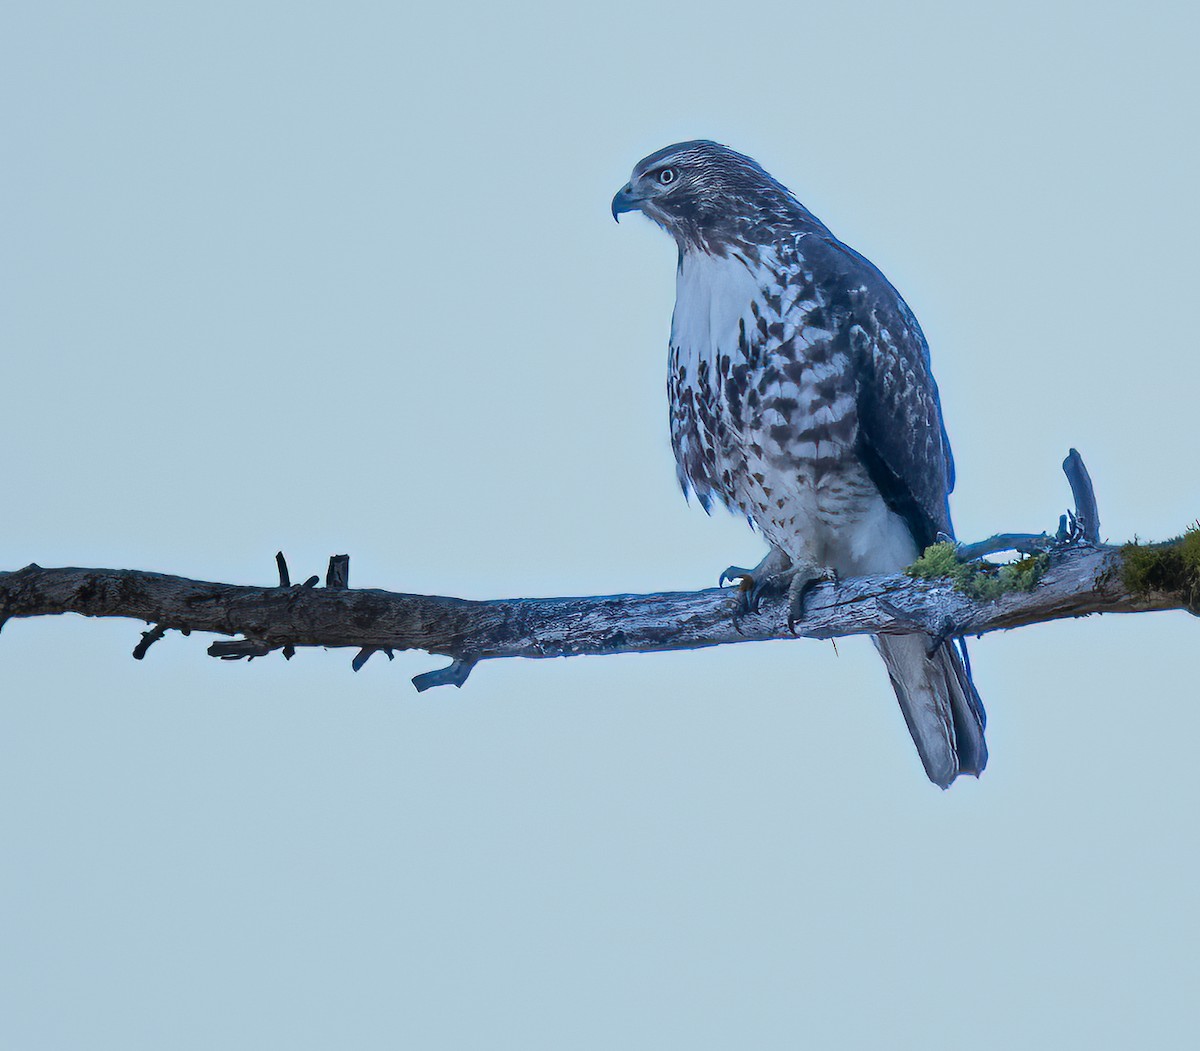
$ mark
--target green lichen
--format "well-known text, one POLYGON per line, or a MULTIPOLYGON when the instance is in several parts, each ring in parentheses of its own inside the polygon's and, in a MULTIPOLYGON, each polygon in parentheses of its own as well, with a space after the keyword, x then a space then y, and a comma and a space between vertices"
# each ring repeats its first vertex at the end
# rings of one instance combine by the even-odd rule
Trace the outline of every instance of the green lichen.
POLYGON ((980 560, 965 563, 958 558, 955 544, 950 541, 931 545, 914 564, 904 571, 910 577, 927 580, 949 579, 958 590, 976 600, 989 601, 1011 592, 1027 592, 1032 590, 1045 572, 1049 559, 1044 553, 1023 558, 1011 563, 999 565, 980 560))
POLYGON ((948 577, 959 580, 965 566, 957 557, 955 544, 951 542, 942 542, 930 545, 916 561, 904 571, 910 577, 929 580, 948 577))
POLYGON ((1185 605, 1192 611, 1200 611, 1200 523, 1189 528, 1182 536, 1161 544, 1145 545, 1135 541, 1122 547, 1121 580, 1131 593, 1138 594, 1156 592, 1181 595, 1185 605))

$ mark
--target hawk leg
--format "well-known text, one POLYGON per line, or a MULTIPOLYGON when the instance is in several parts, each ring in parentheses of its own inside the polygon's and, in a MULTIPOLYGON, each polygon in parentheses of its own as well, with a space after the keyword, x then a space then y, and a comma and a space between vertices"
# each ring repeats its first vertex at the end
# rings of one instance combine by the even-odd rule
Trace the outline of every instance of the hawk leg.
POLYGON ((720 576, 719 584, 723 586, 727 581, 738 580, 734 618, 735 626, 744 616, 758 612, 764 595, 775 593, 786 596, 788 608, 788 628, 794 633, 796 623, 803 619, 804 600, 809 590, 818 583, 838 579, 834 570, 806 561, 795 562, 779 548, 773 547, 760 564, 752 569, 730 565, 720 576))
POLYGON ((792 566, 791 558, 777 547, 772 547, 766 557, 752 570, 737 566, 728 566, 719 576, 719 587, 727 582, 738 581, 737 592, 737 602, 734 615, 735 623, 743 616, 758 612, 762 595, 774 590, 782 591, 786 584, 787 575, 792 566))
POLYGON ((787 592, 788 604, 788 628, 791 633, 795 635, 795 625, 804 618, 804 601, 807 594, 812 587, 821 582, 837 582, 838 577, 835 570, 812 563, 798 563, 789 571, 787 592))

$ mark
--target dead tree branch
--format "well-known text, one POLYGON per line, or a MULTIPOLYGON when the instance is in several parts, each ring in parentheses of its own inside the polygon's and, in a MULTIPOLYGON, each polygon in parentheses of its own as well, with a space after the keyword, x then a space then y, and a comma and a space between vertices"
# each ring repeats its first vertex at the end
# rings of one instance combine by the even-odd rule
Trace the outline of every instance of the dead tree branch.
POLYGON ((856 578, 817 586, 807 595, 804 619, 790 632, 785 599, 765 595, 757 613, 734 620, 735 589, 715 588, 696 592, 480 601, 348 587, 348 556, 333 556, 323 589, 315 576, 291 586, 285 560, 278 556, 280 586, 258 587, 210 582, 139 570, 27 567, 0 575, 0 626, 8 619, 69 613, 137 619, 152 623, 133 653, 138 659, 169 630, 206 632, 242 638, 211 643, 209 655, 225 659, 256 658, 280 649, 288 657, 300 646, 354 647, 356 671, 373 652, 417 649, 451 658, 450 666, 414 677, 418 690, 445 684, 462 685, 477 661, 506 657, 534 658, 674 650, 795 637, 830 638, 856 634, 926 633, 933 639, 972 635, 1093 613, 1188 609, 1199 612, 1194 585, 1170 575, 1149 578, 1151 587, 1131 587, 1125 568, 1130 549, 1097 543, 1098 516, 1086 469, 1070 457, 1064 466, 1075 490, 1076 510, 1056 536, 1007 533, 959 551, 1010 549, 1042 552, 1047 564, 1033 590, 1016 590, 985 601, 970 596, 946 580, 918 580, 904 575, 856 578))

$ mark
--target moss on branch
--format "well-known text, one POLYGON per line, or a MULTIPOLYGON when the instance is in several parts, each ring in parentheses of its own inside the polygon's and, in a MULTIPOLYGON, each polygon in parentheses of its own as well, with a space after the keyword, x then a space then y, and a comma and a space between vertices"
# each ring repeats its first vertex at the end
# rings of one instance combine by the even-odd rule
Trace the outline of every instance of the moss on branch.
POLYGON ((1004 564, 997 564, 979 560, 965 562, 959 559, 954 542, 943 542, 929 546, 914 564, 904 570, 907 575, 916 579, 931 580, 950 580, 959 591, 975 600, 990 601, 1008 593, 1032 591, 1042 576, 1049 562, 1049 556, 1043 552, 1004 564))
POLYGON ((1181 536, 1160 544, 1144 545, 1136 541, 1123 546, 1121 550, 1122 559, 1121 576, 1126 588, 1134 594, 1166 593, 1180 595, 1190 612, 1200 614, 1200 523, 1191 527, 1181 536))

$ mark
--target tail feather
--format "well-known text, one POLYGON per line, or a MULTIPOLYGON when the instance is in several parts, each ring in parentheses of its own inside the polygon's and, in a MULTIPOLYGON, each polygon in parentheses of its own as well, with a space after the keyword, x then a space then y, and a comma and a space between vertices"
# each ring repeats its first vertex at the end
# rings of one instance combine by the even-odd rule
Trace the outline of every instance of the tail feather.
POLYGON ((942 647, 948 667, 954 678, 952 683, 958 687, 950 693, 955 723, 960 772, 979 776, 987 766, 988 754, 985 737, 986 715, 982 700, 973 682, 965 640, 958 640, 957 644, 947 643, 942 647))
POLYGON ((982 703, 964 661, 965 645, 961 653, 951 641, 944 642, 931 656, 927 654, 927 639, 920 635, 875 636, 874 642, 883 658, 903 714, 929 779, 943 788, 948 787, 959 774, 979 775, 987 764, 987 750, 984 733, 986 719, 982 703))

